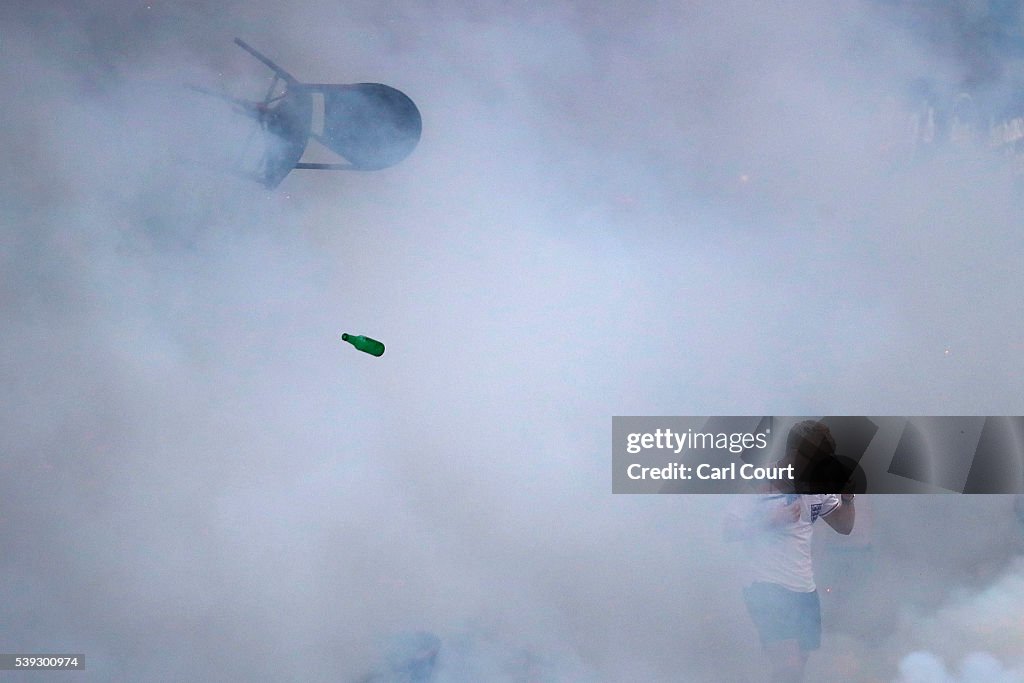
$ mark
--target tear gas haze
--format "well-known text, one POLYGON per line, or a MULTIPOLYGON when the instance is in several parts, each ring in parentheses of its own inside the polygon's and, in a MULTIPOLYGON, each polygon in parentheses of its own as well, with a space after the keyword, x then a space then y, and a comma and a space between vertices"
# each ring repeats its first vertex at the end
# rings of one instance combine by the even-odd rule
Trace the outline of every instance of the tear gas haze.
MULTIPOLYGON (((434 677, 444 681, 754 681, 762 672, 756 633, 743 608, 734 549, 721 540, 722 496, 611 496, 608 468, 611 415, 1020 415, 1023 334, 1019 161, 981 134, 1010 107, 1021 84, 1020 15, 1009 3, 957 2, 930 13, 909 2, 466 3, 460 2, 109 2, 8 3, 0 13, 0 75, 6 87, 0 215, 0 505, 2 652, 84 652, 87 668, 75 680, 357 680, 383 668, 395 634, 426 633, 440 641, 434 677), (238 35, 310 83, 387 83, 409 95, 423 114, 419 147, 394 167, 367 173, 292 172, 274 192, 227 170, 247 162, 253 122, 185 84, 259 100, 269 73, 231 43, 238 35), (953 142, 942 117, 965 91, 986 117, 973 144, 953 142), (338 338, 347 329, 387 342, 380 360, 353 353, 338 338), (935 103, 913 88, 925 79, 935 103)), ((835 546, 817 548, 835 593, 823 594, 826 637, 808 665, 809 679, 852 680, 974 680, 981 669, 1020 681, 1020 632, 1009 617, 1022 609, 1021 529, 1010 497, 946 495, 872 498, 871 566, 860 572, 834 560, 835 546), (986 625, 1004 617, 1016 640, 986 625)))

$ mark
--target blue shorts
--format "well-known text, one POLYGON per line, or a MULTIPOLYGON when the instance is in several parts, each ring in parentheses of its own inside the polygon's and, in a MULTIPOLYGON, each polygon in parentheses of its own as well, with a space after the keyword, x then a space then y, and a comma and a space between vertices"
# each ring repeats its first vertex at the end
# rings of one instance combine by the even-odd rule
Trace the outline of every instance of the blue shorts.
POLYGON ((796 592, 775 584, 763 582, 755 582, 744 589, 744 597, 748 611, 759 633, 762 646, 781 641, 796 640, 803 651, 819 649, 821 640, 821 612, 819 596, 816 591, 808 592, 796 592))

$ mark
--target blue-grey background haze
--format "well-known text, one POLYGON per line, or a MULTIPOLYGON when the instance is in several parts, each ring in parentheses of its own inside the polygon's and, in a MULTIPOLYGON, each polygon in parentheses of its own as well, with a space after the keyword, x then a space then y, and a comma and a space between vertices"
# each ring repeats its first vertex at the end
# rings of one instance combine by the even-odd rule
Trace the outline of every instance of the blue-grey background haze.
MULTIPOLYGON (((1021 415, 1021 194, 1011 164, 977 148, 894 155, 881 150, 907 87, 922 77, 950 94, 968 80, 995 102, 1024 82, 1013 44, 1021 29, 1016 5, 1004 6, 999 32, 982 30, 988 2, 960 2, 923 14, 916 3, 693 2, 679 3, 162 2, 6 2, 0 10, 0 77, 4 94, 0 199, 0 650, 84 652, 89 666, 67 680, 354 680, 374 667, 388 634, 425 629, 442 638, 442 680, 516 681, 527 667, 554 681, 741 681, 760 672, 756 636, 740 603, 736 551, 721 542, 719 497, 610 495, 607 448, 611 415, 1021 415), (256 99, 270 74, 230 42, 237 35, 309 82, 383 82, 407 92, 424 114, 423 138, 409 159, 378 174, 293 173, 273 194, 217 168, 243 154, 247 124, 219 103, 181 88, 189 82, 256 99), (386 342, 381 360, 350 353, 338 338, 349 329, 386 342)), ((971 650, 988 651, 1000 668, 1020 670, 1021 532, 1010 497, 908 496, 873 501, 875 569, 859 600, 826 617, 825 647, 810 660, 811 676, 890 680, 913 651, 940 653, 952 671, 971 650)))

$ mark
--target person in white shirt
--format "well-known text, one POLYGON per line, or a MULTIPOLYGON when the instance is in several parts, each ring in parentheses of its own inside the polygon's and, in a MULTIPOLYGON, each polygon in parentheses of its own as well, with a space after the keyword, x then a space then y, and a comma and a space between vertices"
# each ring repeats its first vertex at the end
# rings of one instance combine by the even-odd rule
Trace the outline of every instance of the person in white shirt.
POLYGON ((827 426, 818 421, 808 420, 795 424, 788 436, 785 456, 778 462, 780 466, 794 465, 794 483, 774 480, 756 494, 745 495, 741 504, 727 514, 725 522, 725 539, 732 541, 742 541, 748 554, 746 586, 743 599, 758 631, 773 683, 797 683, 802 680, 809 652, 820 647, 821 631, 821 609, 814 579, 811 557, 811 541, 813 525, 820 517, 838 533, 846 535, 852 531, 855 519, 854 497, 852 493, 834 494, 803 494, 797 492, 799 482, 804 481, 811 465, 835 455, 835 442, 827 426))

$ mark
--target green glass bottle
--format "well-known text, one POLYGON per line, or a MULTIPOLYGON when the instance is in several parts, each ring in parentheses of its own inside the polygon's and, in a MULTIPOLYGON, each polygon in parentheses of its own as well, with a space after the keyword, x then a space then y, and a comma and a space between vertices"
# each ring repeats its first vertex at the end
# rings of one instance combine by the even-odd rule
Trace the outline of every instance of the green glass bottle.
POLYGON ((351 335, 343 332, 342 340, 350 343, 357 349, 366 353, 379 357, 384 353, 385 347, 383 343, 374 339, 361 335, 351 335))

